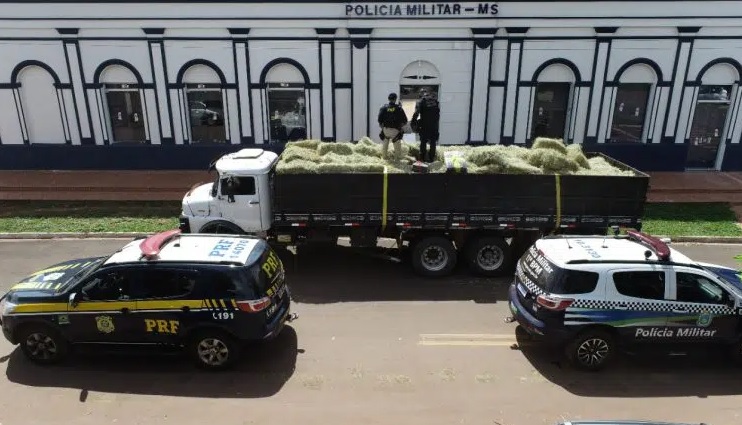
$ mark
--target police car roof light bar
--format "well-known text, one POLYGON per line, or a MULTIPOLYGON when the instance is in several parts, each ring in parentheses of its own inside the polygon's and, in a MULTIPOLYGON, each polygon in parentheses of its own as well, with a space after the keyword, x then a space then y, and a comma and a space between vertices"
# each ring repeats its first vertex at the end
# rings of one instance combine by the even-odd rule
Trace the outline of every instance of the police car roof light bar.
POLYGON ((652 249, 660 261, 669 261, 671 253, 670 249, 666 243, 659 239, 643 233, 631 230, 626 232, 630 239, 640 243, 652 249))
POLYGON ((141 253, 145 257, 153 257, 157 256, 164 245, 172 239, 182 234, 180 228, 171 230, 155 234, 143 240, 139 245, 141 253))

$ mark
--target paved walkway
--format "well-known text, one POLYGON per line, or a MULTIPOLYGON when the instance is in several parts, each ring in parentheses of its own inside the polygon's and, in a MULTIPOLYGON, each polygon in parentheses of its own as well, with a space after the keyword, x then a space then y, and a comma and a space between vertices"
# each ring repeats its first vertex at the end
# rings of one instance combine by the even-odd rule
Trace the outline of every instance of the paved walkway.
MULTIPOLYGON (((194 184, 211 181, 216 176, 205 171, 0 171, 0 200, 107 200, 178 201, 194 184)), ((668 173, 650 173, 650 191, 648 197, 649 202, 726 202, 742 206, 742 173, 702 172, 668 173)))

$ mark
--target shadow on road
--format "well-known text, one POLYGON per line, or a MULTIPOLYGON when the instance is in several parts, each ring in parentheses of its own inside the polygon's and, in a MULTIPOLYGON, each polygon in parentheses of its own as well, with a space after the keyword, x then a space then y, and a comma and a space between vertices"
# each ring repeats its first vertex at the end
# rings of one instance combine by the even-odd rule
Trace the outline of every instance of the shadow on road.
POLYGON ((297 333, 291 326, 287 326, 275 340, 250 346, 246 349, 241 362, 233 370, 217 372, 204 371, 194 367, 188 359, 182 356, 173 356, 108 354, 84 355, 73 356, 65 364, 50 367, 38 366, 27 360, 18 348, 9 356, 6 375, 9 381, 28 386, 73 388, 81 390, 80 401, 84 402, 89 391, 111 393, 214 398, 264 398, 277 394, 294 373, 297 355, 299 351, 297 333))
POLYGON ((613 363, 601 372, 584 372, 575 369, 565 361, 560 352, 533 343, 519 326, 515 332, 519 348, 526 358, 543 377, 573 394, 585 397, 633 398, 642 397, 695 397, 704 398, 712 396, 737 395, 742 394, 742 369, 734 366, 725 361, 721 353, 710 353, 706 356, 672 357, 663 356, 641 357, 621 354, 615 357, 613 363))
POLYGON ((480 303, 493 303, 507 298, 507 286, 512 278, 482 278, 471 275, 463 264, 459 264, 454 275, 443 278, 427 278, 415 275, 409 262, 397 263, 381 257, 382 254, 397 255, 392 251, 381 249, 361 251, 339 246, 333 247, 313 247, 300 251, 298 258, 289 252, 281 252, 280 256, 285 265, 293 299, 299 302, 317 304, 341 302, 384 301, 474 301, 480 303))

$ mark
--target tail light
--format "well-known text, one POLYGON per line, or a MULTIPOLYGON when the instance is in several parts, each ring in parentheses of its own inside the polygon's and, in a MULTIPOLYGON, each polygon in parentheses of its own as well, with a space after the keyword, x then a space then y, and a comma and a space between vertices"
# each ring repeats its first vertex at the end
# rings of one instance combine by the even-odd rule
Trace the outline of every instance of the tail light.
POLYGON ((271 299, 268 297, 264 297, 256 300, 238 301, 237 304, 238 308, 242 311, 252 313, 256 313, 266 309, 271 305, 271 299))
POLYGON ((569 307, 574 301, 573 299, 555 298, 551 297, 542 294, 537 297, 536 302, 541 306, 547 309, 555 311, 562 311, 569 307))

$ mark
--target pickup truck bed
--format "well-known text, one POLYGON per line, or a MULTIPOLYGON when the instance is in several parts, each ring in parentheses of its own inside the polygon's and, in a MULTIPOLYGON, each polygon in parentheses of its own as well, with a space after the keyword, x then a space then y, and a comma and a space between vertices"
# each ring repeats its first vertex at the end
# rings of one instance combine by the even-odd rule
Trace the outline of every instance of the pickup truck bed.
POLYGON ((640 228, 649 182, 649 176, 601 154, 588 154, 589 157, 600 155, 613 165, 634 171, 635 176, 606 176, 479 174, 387 174, 332 174, 274 175, 273 199, 274 226, 377 226, 382 224, 383 210, 387 216, 386 223, 416 227, 461 227, 553 229, 558 220, 560 227, 587 229, 597 229, 615 225, 640 228))

